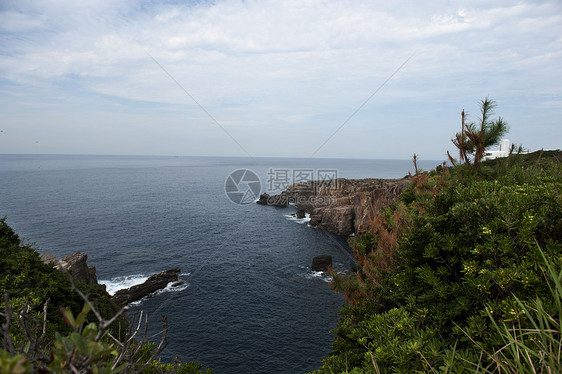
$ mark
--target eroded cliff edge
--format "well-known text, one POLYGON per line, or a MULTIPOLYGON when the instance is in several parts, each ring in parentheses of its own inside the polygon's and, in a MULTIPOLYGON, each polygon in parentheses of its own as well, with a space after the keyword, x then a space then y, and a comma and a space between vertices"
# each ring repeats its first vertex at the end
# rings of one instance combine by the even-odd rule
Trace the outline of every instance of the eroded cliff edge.
POLYGON ((310 225, 314 226, 339 235, 348 235, 366 231, 368 218, 374 215, 383 207, 395 201, 400 194, 408 187, 411 182, 410 178, 406 177, 401 179, 348 179, 340 178, 332 180, 300 182, 290 185, 287 190, 277 195, 262 194, 257 202, 262 205, 287 206, 291 203, 295 204, 297 208, 297 215, 303 217, 305 213, 310 214, 310 225))

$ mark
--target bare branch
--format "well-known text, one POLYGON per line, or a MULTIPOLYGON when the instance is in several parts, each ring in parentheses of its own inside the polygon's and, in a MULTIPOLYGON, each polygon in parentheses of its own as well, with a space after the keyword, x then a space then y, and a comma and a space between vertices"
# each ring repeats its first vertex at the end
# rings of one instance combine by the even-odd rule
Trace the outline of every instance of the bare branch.
POLYGON ((149 366, 151 362, 155 360, 158 355, 162 352, 167 345, 167 334, 169 326, 168 325, 167 317, 164 314, 162 317, 163 328, 161 332, 158 334, 161 334, 161 339, 159 344, 155 350, 153 352, 150 358, 139 370, 139 373, 143 371, 149 366))
POLYGON ((10 335, 10 328, 12 311, 9 302, 9 297, 7 293, 5 293, 4 296, 5 313, 4 315, 6 322, 2 325, 3 341, 3 349, 13 354, 15 353, 13 342, 10 335))

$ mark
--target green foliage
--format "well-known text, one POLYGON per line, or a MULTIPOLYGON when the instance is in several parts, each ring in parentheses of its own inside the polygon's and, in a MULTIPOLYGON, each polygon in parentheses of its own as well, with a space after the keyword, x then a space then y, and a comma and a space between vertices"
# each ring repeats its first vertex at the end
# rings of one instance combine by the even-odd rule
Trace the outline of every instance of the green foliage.
POLYGON ((501 139, 508 131, 507 123, 500 117, 493 121, 489 120, 496 106, 495 101, 485 98, 481 103, 481 117, 478 123, 471 122, 467 124, 464 109, 462 112, 462 117, 461 132, 457 133, 452 140, 453 144, 459 149, 459 154, 461 161, 470 164, 467 154, 474 154, 473 165, 474 169, 478 169, 481 160, 486 149, 498 143, 501 139))
POLYGON ((490 165, 476 174, 464 164, 449 171, 416 176, 408 190, 402 194, 400 201, 372 220, 371 231, 355 238, 352 243, 357 260, 357 274, 347 277, 334 277, 334 287, 344 292, 351 302, 342 309, 332 352, 318 373, 376 372, 425 372, 429 371, 462 372, 473 368, 472 363, 490 364, 491 357, 482 359, 482 351, 495 352, 506 345, 506 336, 499 333, 496 327, 514 323, 518 328, 538 330, 546 325, 547 319, 530 318, 529 306, 538 296, 542 301, 531 305, 544 316, 559 315, 551 293, 553 288, 545 279, 545 259, 555 269, 562 269, 562 168, 559 162, 543 162, 522 167, 520 162, 507 159, 490 165))
POLYGON ((203 370, 198 363, 161 363, 155 359, 165 346, 165 339, 168 328, 165 318, 159 346, 149 342, 147 337, 139 333, 142 323, 142 312, 138 322, 133 329, 134 315, 131 324, 120 316, 125 310, 112 303, 106 291, 99 286, 82 284, 72 285, 67 275, 42 262, 34 249, 22 243, 17 234, 8 226, 4 217, 0 222, 0 293, 5 297, 0 306, 0 335, 2 342, 0 353, 0 373, 20 374, 32 372, 55 373, 169 373, 212 373, 211 369, 203 370))
POLYGON ((523 302, 519 298, 515 298, 524 318, 527 322, 528 329, 517 322, 501 321, 497 323, 490 313, 488 313, 494 329, 501 338, 502 347, 493 353, 486 353, 487 360, 478 362, 474 371, 490 373, 500 372, 507 373, 542 372, 551 373, 562 373, 562 269, 556 270, 543 251, 539 251, 543 258, 545 275, 549 281, 550 297, 544 299, 540 298, 529 302, 523 302), (491 363, 486 365, 486 361, 491 363))
POLYGON ((87 315, 91 309, 87 303, 75 318, 69 309, 61 308, 61 312, 65 320, 73 329, 71 333, 64 337, 57 331, 55 340, 50 351, 51 359, 48 365, 49 370, 55 373, 64 373, 72 369, 76 369, 84 367, 90 370, 95 374, 100 373, 109 374, 118 373, 127 367, 128 363, 125 362, 118 365, 115 361, 119 354, 115 343, 108 343, 102 339, 106 335, 99 336, 100 331, 96 323, 85 323, 87 315))
POLYGON ((23 355, 18 355, 12 356, 7 352, 0 348, 0 374, 21 374, 28 373, 30 368, 29 363, 23 355))
POLYGON ((134 339, 140 331, 142 316, 136 329, 131 329, 120 339, 113 337, 108 329, 109 325, 116 320, 117 315, 110 321, 101 320, 97 323, 87 321, 90 310, 99 317, 99 312, 92 309, 92 305, 88 300, 80 312, 76 317, 68 308, 60 308, 61 315, 72 331, 63 336, 59 332, 55 332, 55 339, 42 347, 38 352, 29 348, 42 343, 42 338, 38 337, 37 331, 30 331, 26 344, 22 347, 18 347, 16 343, 8 333, 10 321, 22 326, 28 325, 27 315, 24 311, 8 314, 4 313, 7 323, 1 326, 3 337, 3 347, 9 351, 0 349, 0 374, 5 372, 15 374, 32 372, 53 373, 82 373, 105 374, 128 373, 176 373, 213 374, 210 369, 203 371, 201 365, 194 362, 183 364, 178 362, 170 363, 162 363, 155 359, 164 346, 167 329, 166 323, 162 334, 160 346, 148 342, 145 335, 141 340, 134 339))
POLYGON ((175 363, 161 363, 158 361, 153 361, 151 365, 147 369, 142 372, 145 374, 173 373, 176 374, 211 374, 214 372, 210 369, 203 370, 202 365, 195 362, 191 362, 183 364, 175 363))
MULTIPOLYGON (((497 321, 488 311, 488 317, 493 327, 493 332, 500 340, 499 348, 494 351, 489 351, 467 334, 474 344, 480 351, 480 357, 469 359, 457 354, 455 346, 450 352, 450 357, 445 368, 461 367, 468 373, 506 373, 510 374, 527 373, 562 373, 562 269, 555 269, 543 251, 539 249, 543 262, 543 271, 550 289, 550 297, 546 299, 538 298, 526 302, 514 297, 522 312, 522 320, 527 321, 527 327, 522 326, 521 321, 497 321), (552 315, 545 306, 546 300, 554 305, 552 315)), ((443 366, 438 370, 432 368, 431 372, 443 372, 443 366)))
MULTIPOLYGON (((47 335, 52 338, 55 331, 65 332, 69 331, 69 327, 63 320, 58 310, 59 306, 69 307, 75 314, 80 312, 83 302, 79 295, 72 291, 68 276, 57 270, 51 264, 45 264, 41 261, 38 253, 31 247, 23 243, 18 236, 6 222, 6 216, 0 220, 0 295, 8 294, 10 299, 10 307, 15 310, 21 309, 25 305, 29 305, 37 315, 42 312, 43 305, 48 301, 47 319, 48 317, 47 335)), ((91 300, 95 303, 102 316, 108 318, 116 313, 119 309, 115 304, 111 302, 110 297, 104 289, 96 285, 78 284, 76 286, 88 295, 91 300)), ((0 303, 0 312, 5 310, 4 303, 0 303)))

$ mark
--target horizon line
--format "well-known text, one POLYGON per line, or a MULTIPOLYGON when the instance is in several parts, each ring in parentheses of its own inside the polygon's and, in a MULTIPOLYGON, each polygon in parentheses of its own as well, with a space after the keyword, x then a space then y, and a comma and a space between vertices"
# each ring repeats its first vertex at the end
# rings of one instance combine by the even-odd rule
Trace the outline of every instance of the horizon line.
MULTIPOLYGON (((300 157, 292 156, 239 156, 217 155, 177 155, 155 154, 115 154, 93 153, 0 153, 0 156, 89 156, 112 157, 168 157, 172 158, 183 157, 218 158, 237 158, 250 159, 254 158, 259 159, 259 158, 302 159, 320 160, 324 159, 329 160, 377 160, 400 161, 412 161, 412 158, 375 158, 353 157, 316 157, 312 158, 307 156, 300 157)), ((422 159, 422 161, 431 161, 442 162, 441 160, 435 159, 422 159)), ((419 155, 416 155, 419 161, 419 155)))

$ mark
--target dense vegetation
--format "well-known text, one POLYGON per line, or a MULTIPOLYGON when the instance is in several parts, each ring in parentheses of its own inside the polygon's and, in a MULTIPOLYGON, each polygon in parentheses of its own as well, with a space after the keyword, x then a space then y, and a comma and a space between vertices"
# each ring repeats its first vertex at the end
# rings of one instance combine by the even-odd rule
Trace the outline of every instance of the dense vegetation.
POLYGON ((508 158, 485 162, 476 170, 466 163, 413 177, 413 182, 396 203, 370 220, 370 230, 351 241, 358 267, 354 276, 335 276, 333 286, 344 293, 349 302, 342 310, 331 353, 318 373, 423 372, 493 372, 501 367, 504 372, 523 372, 521 368, 510 371, 497 362, 509 365, 509 357, 497 358, 509 351, 510 341, 505 331, 516 331, 515 345, 529 348, 530 367, 550 367, 543 372, 559 372, 562 368, 560 353, 560 322, 562 315, 560 278, 562 265, 562 169, 559 152, 551 152, 550 157, 539 152, 529 155, 513 155, 508 158), (541 339, 527 334, 534 329, 546 334, 559 347, 551 353, 539 347, 541 339), (538 312, 544 319, 546 325, 535 327, 538 312), (557 361, 551 366, 544 364, 549 359, 557 361))
MULTIPOLYGON (((490 120, 495 103, 485 98, 479 123, 466 123, 463 110, 462 129, 452 140, 459 150, 459 161, 449 155, 454 168, 440 167, 429 173, 416 172, 411 185, 395 203, 369 218, 369 229, 350 241, 357 263, 353 276, 334 274, 333 287, 344 294, 349 302, 341 310, 332 350, 317 373, 411 373, 415 372, 490 373, 562 372, 562 170, 560 151, 514 154, 507 158, 490 161, 482 161, 486 147, 495 144, 508 129, 503 119, 490 120)), ((120 312, 101 288, 84 285, 72 286, 66 275, 42 263, 34 249, 24 244, 4 220, 0 219, 0 293, 5 296, 0 306, 0 331, 2 335, 0 354, 0 374, 33 372, 154 373, 203 373, 199 364, 161 363, 154 359, 165 343, 165 330, 159 346, 135 337, 140 330, 121 318, 113 321, 120 312)))
MULTIPOLYGON (((68 276, 57 270, 51 265, 44 264, 40 259, 39 254, 30 246, 23 243, 15 232, 8 226, 5 217, 0 220, 0 295, 9 295, 9 304, 12 309, 19 310, 26 304, 33 310, 41 311, 45 301, 50 300, 47 305, 48 335, 53 338, 55 331, 65 332, 70 331, 70 327, 65 323, 59 310, 59 306, 64 306, 70 309, 73 313, 78 314, 82 308, 84 302, 79 295, 71 290, 71 285, 68 276)), ((108 318, 117 312, 119 308, 111 302, 109 296, 102 288, 81 283, 80 288, 87 293, 91 301, 95 303, 104 317, 108 318)), ((2 301, 0 311, 5 311, 5 306, 2 301)))
POLYGON ((160 363, 156 357, 166 345, 165 337, 168 328, 165 321, 158 346, 142 333, 142 315, 136 318, 132 315, 130 322, 120 315, 125 311, 114 304, 105 290, 98 285, 72 284, 69 276, 42 262, 38 254, 31 246, 24 244, 3 217, 0 221, 0 294, 4 296, 0 306, 0 336, 2 343, 0 350, 0 374, 20 374, 29 372, 60 373, 213 373, 209 370, 203 371, 198 363, 160 363))

